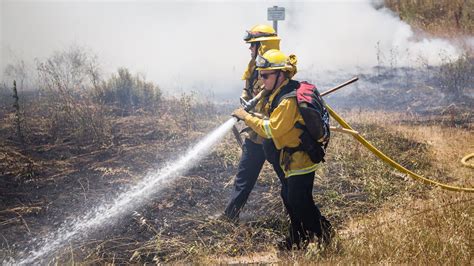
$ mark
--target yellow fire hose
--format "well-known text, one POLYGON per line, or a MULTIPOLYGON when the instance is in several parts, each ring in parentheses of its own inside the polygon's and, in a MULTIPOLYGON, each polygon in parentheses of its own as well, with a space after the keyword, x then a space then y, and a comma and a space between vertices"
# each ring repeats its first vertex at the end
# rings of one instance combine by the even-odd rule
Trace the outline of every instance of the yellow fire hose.
MULTIPOLYGON (((413 179, 421 181, 426 184, 434 185, 446 190, 462 192, 474 192, 474 188, 470 188, 453 186, 445 184, 426 178, 411 171, 402 166, 380 151, 376 148, 358 133, 352 133, 351 135, 375 155, 381 159, 381 160, 395 168, 401 172, 406 174, 413 178, 413 179)), ((344 128, 351 131, 355 130, 336 113, 333 109, 326 105, 326 107, 332 117, 344 128)), ((474 157, 474 153, 466 156, 461 160, 464 165, 469 165, 470 168, 474 166, 471 164, 467 164, 466 162, 469 158, 474 157)))
POLYGON ((470 153, 472 154, 469 154, 462 158, 461 161, 462 164, 467 167, 474 168, 474 164, 470 163, 467 163, 467 162, 470 158, 474 157, 474 153, 470 153))

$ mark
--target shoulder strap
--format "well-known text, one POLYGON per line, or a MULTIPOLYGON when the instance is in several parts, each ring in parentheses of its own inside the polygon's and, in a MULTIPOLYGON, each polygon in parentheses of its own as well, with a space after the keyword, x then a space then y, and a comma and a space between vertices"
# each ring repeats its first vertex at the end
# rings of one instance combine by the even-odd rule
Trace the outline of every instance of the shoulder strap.
POLYGON ((273 99, 269 112, 271 114, 276 107, 285 99, 293 97, 296 97, 296 91, 299 86, 299 82, 294 80, 290 80, 288 84, 283 88, 282 89, 277 96, 273 99))

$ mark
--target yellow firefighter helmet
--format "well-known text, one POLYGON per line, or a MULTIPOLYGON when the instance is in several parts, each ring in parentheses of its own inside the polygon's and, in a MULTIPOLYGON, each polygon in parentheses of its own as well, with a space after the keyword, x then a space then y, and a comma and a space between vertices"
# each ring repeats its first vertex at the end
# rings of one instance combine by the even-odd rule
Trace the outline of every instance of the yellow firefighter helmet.
POLYGON ((275 49, 271 49, 266 52, 261 56, 257 56, 256 62, 257 70, 266 70, 285 69, 289 66, 287 66, 287 61, 288 57, 282 52, 279 50, 275 49))
POLYGON ((280 40, 280 39, 275 31, 271 26, 263 24, 258 24, 247 31, 243 39, 248 43, 264 41, 273 40, 280 40))

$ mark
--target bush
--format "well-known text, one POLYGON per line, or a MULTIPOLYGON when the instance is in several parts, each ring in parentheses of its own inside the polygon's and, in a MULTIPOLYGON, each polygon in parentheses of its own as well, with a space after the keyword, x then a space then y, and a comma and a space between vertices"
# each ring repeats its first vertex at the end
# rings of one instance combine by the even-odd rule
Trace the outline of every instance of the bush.
POLYGON ((441 66, 439 70, 438 81, 441 89, 445 94, 449 100, 459 102, 463 102, 465 97, 464 93, 468 91, 469 89, 473 89, 474 79, 473 72, 474 74, 474 58, 470 58, 467 54, 465 54, 456 60, 448 59, 445 60, 446 63, 441 66))
POLYGON ((64 51, 57 51, 49 58, 43 62, 37 60, 37 69, 39 73, 41 85, 43 90, 55 94, 59 93, 65 95, 77 96, 86 91, 91 87, 97 85, 99 78, 99 66, 94 55, 88 52, 83 48, 75 46, 71 46, 70 48, 64 51))
POLYGON ((97 86, 99 78, 99 68, 95 57, 83 49, 74 46, 65 51, 57 52, 46 60, 37 62, 37 67, 40 85, 41 95, 41 103, 47 110, 47 116, 48 130, 53 141, 60 139, 65 139, 71 137, 79 141, 85 140, 103 144, 109 142, 110 127, 104 116, 104 113, 100 105, 94 105, 91 100, 90 95, 90 88, 97 86))
POLYGON ((115 105, 128 110, 138 108, 152 109, 156 108, 161 99, 162 94, 160 89, 151 82, 146 81, 145 78, 139 75, 132 76, 128 69, 124 68, 119 68, 116 76, 115 74, 109 80, 102 82, 101 86, 97 86, 95 93, 95 99, 102 103, 115 105))

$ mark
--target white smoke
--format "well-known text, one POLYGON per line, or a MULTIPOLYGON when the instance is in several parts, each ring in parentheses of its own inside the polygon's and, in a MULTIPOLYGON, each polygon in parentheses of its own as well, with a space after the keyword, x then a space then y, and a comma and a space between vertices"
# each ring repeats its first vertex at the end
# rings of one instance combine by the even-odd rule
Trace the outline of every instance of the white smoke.
POLYGON ((323 69, 338 69, 356 66, 368 67, 392 60, 396 60, 399 67, 413 64, 413 58, 421 57, 431 64, 437 64, 441 63, 440 53, 452 58, 458 56, 461 51, 446 40, 425 38, 417 40, 412 28, 387 9, 376 10, 368 1, 352 3, 316 3, 301 5, 291 5, 292 11, 289 15, 289 20, 295 21, 287 31, 291 36, 287 41, 288 45, 299 56, 302 69, 314 64, 323 69), (382 57, 377 61, 377 53, 382 57))
POLYGON ((194 89, 201 90, 211 90, 218 94, 238 90, 242 85, 240 78, 249 58, 247 46, 241 39, 245 30, 258 23, 271 23, 266 20, 267 7, 278 5, 286 8, 286 20, 279 23, 279 32, 282 38, 282 51, 297 54, 301 73, 351 69, 357 67, 369 67, 382 64, 399 66, 412 65, 419 57, 431 64, 440 64, 442 57, 455 58, 463 51, 443 39, 421 38, 415 36, 413 29, 388 10, 375 8, 370 1, 321 1, 301 2, 283 1, 233 2, 171 1, 99 2, 93 1, 81 2, 63 1, 55 2, 2 0, 1 5, 1 67, 4 68, 11 58, 10 49, 27 59, 48 57, 55 50, 63 49, 72 43, 87 47, 96 52, 106 71, 110 73, 122 66, 129 68, 132 72, 140 72, 169 91, 194 89))

